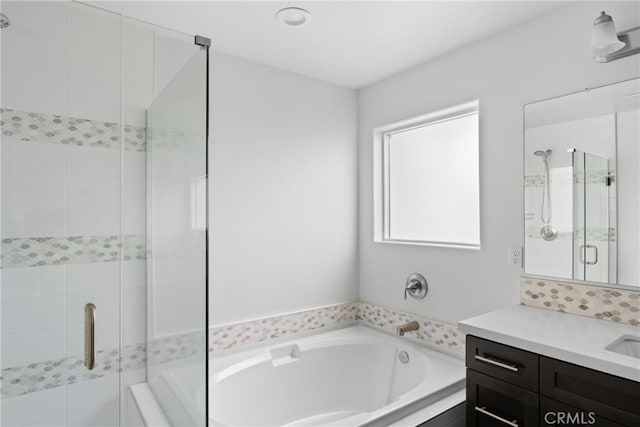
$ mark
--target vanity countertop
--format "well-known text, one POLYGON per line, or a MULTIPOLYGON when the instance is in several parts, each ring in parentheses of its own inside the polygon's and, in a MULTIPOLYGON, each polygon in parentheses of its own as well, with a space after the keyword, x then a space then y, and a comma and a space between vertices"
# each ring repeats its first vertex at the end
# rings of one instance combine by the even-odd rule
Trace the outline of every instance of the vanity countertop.
POLYGON ((466 333, 483 338, 603 372, 640 382, 640 359, 609 351, 604 348, 625 334, 640 337, 640 327, 521 305, 517 305, 494 311, 471 318, 459 322, 459 329, 466 333))

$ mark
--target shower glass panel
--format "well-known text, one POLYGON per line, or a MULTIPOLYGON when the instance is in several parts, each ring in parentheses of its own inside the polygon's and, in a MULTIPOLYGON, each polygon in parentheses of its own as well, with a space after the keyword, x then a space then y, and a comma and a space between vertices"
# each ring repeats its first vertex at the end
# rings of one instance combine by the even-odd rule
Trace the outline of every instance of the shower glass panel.
MULTIPOLYGON (((76 2, 1 2, 0 9, 11 21, 10 27, 1 30, 0 168, 0 274, 0 425, 110 426, 138 425, 129 385, 162 379, 169 385, 178 374, 159 375, 168 367, 197 366, 197 376, 188 392, 205 402, 206 326, 206 216, 202 209, 206 204, 206 50, 194 44, 195 38, 76 2), (95 304, 94 351, 87 351, 85 305, 95 304), (87 368, 85 360, 95 354, 95 368, 87 368)), ((204 416, 193 416, 189 425, 204 425, 204 416)), ((176 393, 182 385, 164 389, 152 386, 154 390, 176 393)), ((176 404, 162 408, 173 421, 172 411, 176 404)))
POLYGON ((207 254, 206 231, 207 223, 206 142, 206 83, 207 55, 205 49, 194 46, 193 55, 181 70, 156 98, 147 113, 147 173, 148 215, 147 219, 148 265, 148 326, 147 330, 148 348, 147 380, 173 425, 206 425, 206 388, 207 328, 203 320, 206 316, 206 264, 207 254))
POLYGON ((573 278, 580 280, 603 282, 610 281, 609 274, 609 263, 615 261, 609 258, 615 253, 610 248, 609 188, 611 180, 609 172, 608 161, 595 155, 577 150, 572 152, 573 172, 574 221, 573 244, 574 251, 573 260, 573 278))

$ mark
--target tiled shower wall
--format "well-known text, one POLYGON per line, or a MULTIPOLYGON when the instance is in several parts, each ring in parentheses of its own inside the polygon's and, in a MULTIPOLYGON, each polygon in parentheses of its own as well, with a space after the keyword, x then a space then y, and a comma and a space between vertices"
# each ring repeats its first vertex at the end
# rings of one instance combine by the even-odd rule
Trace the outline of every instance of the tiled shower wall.
MULTIPOLYGON (((191 38, 75 2, 3 2, 2 11, 12 18, 11 30, 2 33, 2 71, 1 154, 2 158, 1 299, 2 308, 1 391, 2 425, 116 425, 127 420, 127 384, 145 381, 146 354, 159 363, 192 356, 195 346, 184 330, 160 330, 156 317, 151 343, 147 346, 146 236, 147 201, 146 150, 146 110, 197 49, 191 38), (97 368, 90 372, 83 367, 83 310, 87 301, 97 305, 97 368)), ((161 289, 156 293, 154 302, 171 302, 171 295, 161 289)), ((177 309, 170 313, 177 318, 189 313, 177 309)), ((172 134, 172 142, 183 143, 172 134)))
POLYGON ((1 258, 2 352, 2 425, 117 425, 120 414, 119 400, 121 383, 145 381, 144 369, 136 365, 120 376, 118 356, 112 352, 145 342, 145 158, 144 109, 153 97, 153 87, 147 77, 153 69, 152 34, 130 27, 123 31, 121 16, 71 2, 3 2, 2 11, 12 18, 11 30, 2 34, 2 110, 1 115, 2 197, 1 258), (92 301, 97 307, 96 335, 99 367, 90 372, 83 367, 84 304, 92 301))
MULTIPOLYGON (((114 426, 118 424, 119 368, 119 346, 134 346, 145 342, 145 144, 126 144, 122 153, 118 123, 75 119, 4 109, 0 114, 2 137, 2 370, 3 422, 10 426, 13 421, 36 426, 40 421, 64 425, 103 423, 114 426), (84 335, 84 306, 89 301, 97 306, 96 336, 98 353, 98 368, 92 372, 82 367, 84 335), (40 411, 27 410, 37 404, 44 409, 40 411)), ((137 381, 144 380, 144 364, 136 363, 127 375, 137 381)), ((144 141, 144 129, 130 128, 138 141, 144 141)))

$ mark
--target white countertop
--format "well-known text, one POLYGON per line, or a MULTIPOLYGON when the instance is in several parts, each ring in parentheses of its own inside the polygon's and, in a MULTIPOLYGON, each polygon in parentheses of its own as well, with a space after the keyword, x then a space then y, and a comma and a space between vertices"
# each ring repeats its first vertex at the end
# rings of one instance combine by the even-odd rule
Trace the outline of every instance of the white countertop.
POLYGON ((640 382, 640 359, 609 351, 604 348, 623 335, 640 336, 640 327, 531 307, 518 305, 494 311, 459 322, 459 330, 469 334, 546 356, 640 382))

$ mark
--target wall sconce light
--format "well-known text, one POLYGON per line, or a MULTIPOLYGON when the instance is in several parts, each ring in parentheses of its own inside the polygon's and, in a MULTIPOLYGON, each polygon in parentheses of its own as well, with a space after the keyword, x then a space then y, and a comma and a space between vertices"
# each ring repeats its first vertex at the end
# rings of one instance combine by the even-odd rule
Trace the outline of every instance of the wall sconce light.
POLYGON ((636 27, 620 33, 616 32, 614 21, 611 16, 602 11, 600 16, 596 18, 593 24, 591 42, 591 47, 593 55, 595 61, 604 63, 638 53, 640 53, 640 27, 636 27))

